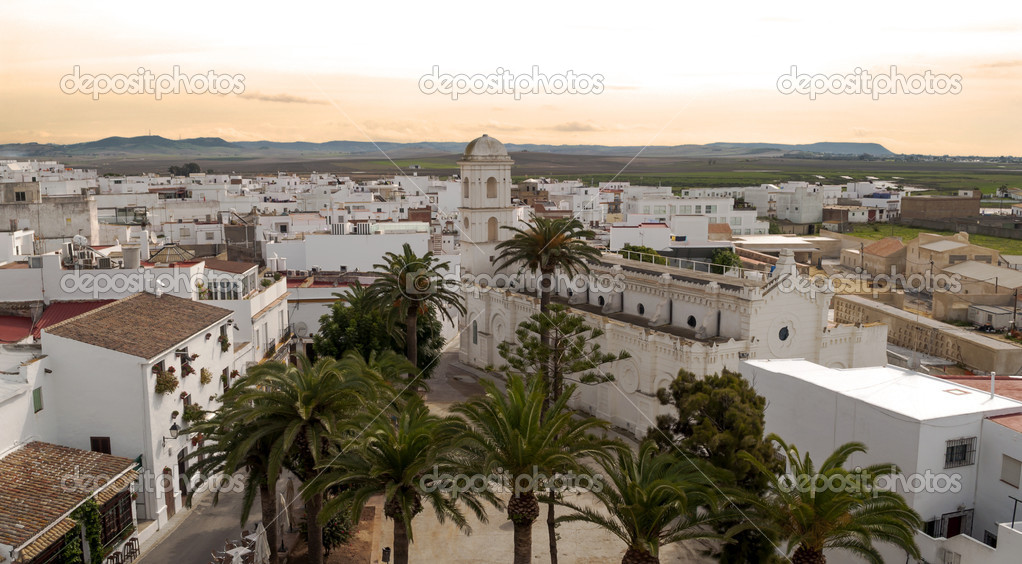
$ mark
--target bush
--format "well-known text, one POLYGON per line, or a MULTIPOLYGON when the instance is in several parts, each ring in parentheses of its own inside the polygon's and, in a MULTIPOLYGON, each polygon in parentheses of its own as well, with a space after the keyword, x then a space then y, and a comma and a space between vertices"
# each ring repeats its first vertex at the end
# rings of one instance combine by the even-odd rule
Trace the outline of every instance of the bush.
POLYGON ((158 371, 156 377, 155 392, 158 394, 169 394, 175 391, 179 383, 178 379, 172 373, 164 371, 158 371))
MULTIPOLYGON (((348 507, 343 508, 329 520, 323 528, 323 536, 324 556, 329 556, 332 549, 347 544, 351 540, 355 528, 346 517, 348 513, 348 507)), ((308 534, 307 523, 304 518, 300 524, 300 530, 301 538, 308 542, 308 534)))
POLYGON ((200 380, 201 384, 205 385, 211 383, 212 379, 212 374, 209 369, 204 367, 200 371, 200 380))
POLYGON ((197 405, 193 404, 185 406, 183 415, 182 416, 182 420, 187 423, 192 423, 200 421, 205 418, 205 411, 197 405))

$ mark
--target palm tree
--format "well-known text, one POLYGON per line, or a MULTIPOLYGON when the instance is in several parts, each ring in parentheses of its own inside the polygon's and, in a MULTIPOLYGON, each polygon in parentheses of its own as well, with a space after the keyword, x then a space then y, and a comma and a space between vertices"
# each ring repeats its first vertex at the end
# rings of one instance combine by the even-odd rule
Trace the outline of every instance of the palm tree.
POLYGON ((464 315, 466 311, 460 294, 449 287, 445 279, 445 274, 450 268, 448 261, 442 262, 430 251, 419 257, 413 252, 410 245, 405 243, 401 255, 389 251, 384 257, 384 263, 373 265, 380 275, 369 288, 368 295, 373 303, 384 310, 404 319, 406 355, 413 365, 418 366, 417 335, 418 317, 435 307, 442 317, 453 324, 453 318, 448 308, 452 308, 464 315))
POLYGON ((839 446, 817 469, 807 452, 803 458, 795 446, 786 444, 780 437, 772 434, 766 438, 777 443, 785 454, 789 468, 788 475, 778 476, 753 457, 745 454, 744 458, 768 477, 770 485, 758 506, 760 527, 775 531, 779 539, 786 542, 789 552, 794 549, 791 561, 796 564, 826 564, 826 549, 844 549, 854 553, 872 564, 881 564, 885 561, 875 547, 874 542, 890 543, 906 551, 911 558, 920 559, 920 552, 914 541, 914 532, 923 524, 919 516, 898 493, 877 489, 876 478, 899 473, 894 464, 880 464, 849 470, 843 467, 850 456, 868 450, 862 443, 850 442, 839 446))
MULTIPOLYGON (((259 494, 262 522, 266 524, 267 544, 272 547, 276 547, 278 527, 271 525, 279 516, 276 504, 276 481, 268 479, 267 471, 270 452, 270 443, 265 438, 252 444, 246 441, 259 425, 258 421, 230 423, 226 421, 237 418, 239 411, 248 407, 237 403, 231 391, 240 390, 245 380, 240 380, 236 386, 224 394, 224 403, 211 419, 193 424, 189 429, 190 435, 203 437, 205 441, 202 446, 188 455, 193 460, 188 469, 189 478, 198 475, 215 482, 216 478, 209 478, 218 475, 230 476, 242 471, 248 475, 244 483, 242 510, 240 518, 243 527, 248 521, 256 494, 259 494)), ((273 549, 269 555, 271 564, 278 564, 279 556, 273 549)), ((215 506, 219 501, 220 489, 215 487, 212 501, 215 506)), ((187 504, 191 504, 195 491, 188 493, 187 504)))
POLYGON ((720 537, 710 525, 720 521, 724 513, 715 510, 718 500, 715 482, 720 479, 719 471, 701 461, 682 460, 670 453, 660 453, 654 441, 648 440, 641 443, 637 456, 625 445, 618 449, 615 457, 601 457, 603 488, 592 492, 603 506, 603 511, 565 501, 558 502, 575 513, 557 518, 559 522, 581 521, 596 524, 624 541, 628 547, 622 559, 622 564, 658 564, 660 548, 682 540, 720 537))
MULTIPOLYGON (((559 269, 570 278, 582 272, 589 273, 590 269, 587 261, 599 259, 601 252, 589 245, 585 240, 595 238, 595 232, 586 228, 577 218, 543 218, 533 214, 525 229, 509 226, 502 226, 514 233, 511 238, 497 244, 496 271, 518 264, 534 273, 539 272, 540 304, 540 317, 549 322, 550 303, 555 283, 554 277, 559 269)), ((551 495, 547 521, 550 548, 551 564, 557 564, 556 533, 554 515, 554 503, 551 495)), ((542 371, 554 383, 548 389, 549 397, 555 401, 561 391, 554 359, 550 357, 542 371)), ((540 342, 545 350, 553 350, 549 323, 541 323, 540 328, 540 342)), ((549 400, 543 408, 549 407, 549 400)))
POLYGON ((468 465, 477 473, 486 476, 503 473, 513 487, 512 494, 506 506, 508 518, 514 526, 514 564, 530 564, 532 551, 532 525, 540 513, 536 493, 547 486, 535 479, 530 487, 520 487, 519 479, 545 474, 552 477, 554 469, 576 468, 581 471, 580 459, 601 454, 613 442, 589 436, 589 431, 606 428, 607 423, 593 418, 577 419, 566 405, 575 388, 571 386, 544 414, 543 406, 546 396, 543 380, 535 377, 527 384, 522 377, 510 376, 506 393, 501 393, 491 381, 481 381, 486 394, 455 406, 453 410, 467 421, 468 425, 464 431, 462 447, 469 455, 468 465))
POLYGON ((462 429, 457 419, 432 415, 420 396, 412 395, 400 408, 395 403, 384 417, 365 417, 355 425, 366 430, 360 435, 358 449, 341 455, 325 467, 326 472, 318 478, 314 487, 327 490, 341 489, 342 493, 327 502, 321 515, 321 521, 347 508, 356 523, 369 498, 380 493, 385 496, 384 514, 394 521, 394 564, 407 564, 409 544, 413 541, 412 519, 423 510, 424 502, 432 507, 441 524, 449 518, 460 529, 471 532, 466 519, 456 504, 462 500, 482 523, 488 521, 481 500, 487 497, 486 492, 467 492, 451 496, 435 481, 449 466, 448 457, 455 449, 454 439, 462 429))
POLYGON ((544 218, 533 214, 525 229, 509 226, 501 227, 515 232, 511 238, 498 244, 495 249, 499 252, 495 262, 498 271, 512 265, 519 264, 533 272, 539 272, 541 296, 540 310, 543 315, 547 313, 552 294, 554 276, 559 269, 570 277, 583 272, 591 272, 587 260, 597 260, 601 255, 600 251, 589 245, 585 240, 595 238, 595 232, 586 228, 577 218, 544 218))
POLYGON ((268 480, 275 483, 283 466, 287 463, 306 485, 302 488, 308 524, 309 556, 312 564, 322 564, 324 556, 322 530, 319 519, 323 503, 323 492, 308 487, 331 444, 339 439, 339 432, 358 415, 377 403, 378 397, 390 387, 369 371, 344 370, 333 358, 323 358, 312 364, 306 356, 300 355, 295 366, 272 362, 261 364, 249 370, 249 385, 237 393, 236 402, 252 405, 236 419, 240 422, 253 425, 256 429, 241 443, 243 450, 262 441, 269 442, 270 454, 266 471, 268 480))

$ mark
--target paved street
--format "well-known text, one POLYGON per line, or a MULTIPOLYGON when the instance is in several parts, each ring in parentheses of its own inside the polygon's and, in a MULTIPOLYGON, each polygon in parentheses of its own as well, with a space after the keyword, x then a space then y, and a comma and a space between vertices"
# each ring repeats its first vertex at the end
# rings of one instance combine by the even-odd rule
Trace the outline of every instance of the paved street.
MULTIPOLYGON (((204 496, 202 500, 196 500, 192 510, 176 528, 154 547, 150 548, 143 556, 141 560, 144 564, 203 564, 209 562, 211 553, 216 550, 222 550, 226 539, 238 539, 241 535, 240 519, 242 503, 242 493, 221 493, 219 502, 215 508, 212 504, 212 495, 204 496)), ((260 518, 258 497, 255 502, 249 524, 245 527, 253 531, 260 518)))

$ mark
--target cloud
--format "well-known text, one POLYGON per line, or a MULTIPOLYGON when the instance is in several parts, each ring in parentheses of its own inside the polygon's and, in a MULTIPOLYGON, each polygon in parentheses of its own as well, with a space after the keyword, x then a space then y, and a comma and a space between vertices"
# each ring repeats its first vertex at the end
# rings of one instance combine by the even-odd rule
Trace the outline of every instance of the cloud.
POLYGON ((258 92, 246 92, 240 97, 255 100, 271 102, 305 104, 328 104, 323 100, 312 99, 288 94, 265 94, 258 92))
POLYGON ((589 122, 584 123, 582 122, 573 121, 560 124, 547 128, 554 131, 565 132, 592 132, 603 131, 603 128, 589 122))

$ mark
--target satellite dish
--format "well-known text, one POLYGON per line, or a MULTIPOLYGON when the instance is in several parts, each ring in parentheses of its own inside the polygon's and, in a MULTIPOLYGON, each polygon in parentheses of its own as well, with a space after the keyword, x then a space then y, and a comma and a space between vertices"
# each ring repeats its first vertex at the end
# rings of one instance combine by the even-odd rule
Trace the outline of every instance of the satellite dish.
POLYGON ((81 246, 87 246, 89 242, 85 236, 78 234, 73 237, 72 240, 76 245, 81 246))
POLYGON ((300 337, 304 337, 308 335, 308 327, 307 323, 303 322, 299 322, 295 324, 294 332, 296 336, 300 337))

